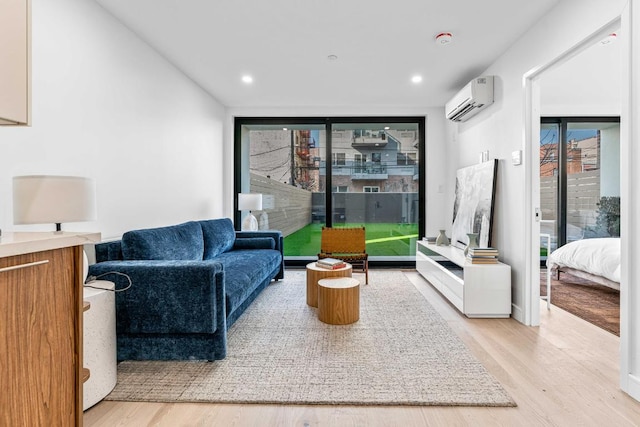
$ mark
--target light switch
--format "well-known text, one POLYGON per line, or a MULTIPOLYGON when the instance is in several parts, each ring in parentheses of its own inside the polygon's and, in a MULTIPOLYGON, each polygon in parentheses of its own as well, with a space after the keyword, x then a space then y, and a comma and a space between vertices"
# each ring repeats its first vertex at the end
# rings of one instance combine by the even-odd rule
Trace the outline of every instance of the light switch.
POLYGON ((522 150, 517 150, 512 152, 512 164, 515 165, 521 165, 522 163, 522 150))

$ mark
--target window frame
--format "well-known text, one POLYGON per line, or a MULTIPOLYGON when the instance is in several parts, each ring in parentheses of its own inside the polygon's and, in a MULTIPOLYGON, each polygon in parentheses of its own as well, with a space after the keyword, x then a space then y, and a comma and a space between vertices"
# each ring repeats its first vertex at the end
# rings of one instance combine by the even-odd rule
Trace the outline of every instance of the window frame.
MULTIPOLYGON (((243 177, 250 172, 242 169, 246 167, 246 159, 243 159, 243 128, 253 126, 275 126, 300 125, 323 126, 326 134, 326 159, 332 159, 332 133, 335 127, 364 123, 383 124, 408 124, 416 126, 418 142, 416 146, 419 162, 415 171, 418 181, 417 212, 418 239, 425 237, 426 225, 426 116, 374 116, 326 117, 322 116, 308 117, 285 117, 234 117, 234 185, 233 192, 234 206, 234 222, 236 229, 240 230, 241 218, 241 213, 238 209, 238 203, 237 196, 243 187, 243 177)), ((411 260, 372 260, 372 262, 393 266, 404 266, 415 263, 415 257, 411 260)), ((327 161, 325 170, 326 176, 325 188, 330 190, 333 186, 332 161, 327 161)), ((333 202, 332 197, 325 197, 325 212, 333 212, 333 202)), ((286 260, 287 265, 303 265, 307 260, 286 260)), ((333 227, 333 215, 326 215, 326 226, 333 227)), ((348 164, 350 159, 346 159, 348 164)))

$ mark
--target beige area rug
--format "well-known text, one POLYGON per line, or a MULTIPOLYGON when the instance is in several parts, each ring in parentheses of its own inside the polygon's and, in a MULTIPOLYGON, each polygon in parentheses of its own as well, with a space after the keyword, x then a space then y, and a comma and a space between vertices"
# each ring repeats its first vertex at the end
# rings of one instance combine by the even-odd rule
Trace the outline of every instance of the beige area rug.
POLYGON ((106 399, 122 401, 314 404, 515 406, 514 402, 502 387, 469 351, 446 323, 401 271, 370 271, 370 285, 361 287, 360 319, 357 323, 340 326, 324 324, 317 319, 316 309, 306 305, 305 271, 286 271, 285 280, 272 283, 229 330, 227 358, 213 362, 195 361, 173 362, 147 361, 125 361, 118 364, 118 385, 106 399))

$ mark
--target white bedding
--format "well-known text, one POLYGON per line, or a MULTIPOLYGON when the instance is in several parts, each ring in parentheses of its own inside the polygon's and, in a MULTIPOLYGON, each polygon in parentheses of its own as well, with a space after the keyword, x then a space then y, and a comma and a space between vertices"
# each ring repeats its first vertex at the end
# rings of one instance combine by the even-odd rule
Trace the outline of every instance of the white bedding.
POLYGON ((571 242, 557 249, 550 254, 547 260, 547 265, 553 270, 559 268, 566 267, 586 272, 594 275, 603 277, 614 282, 620 283, 620 238, 594 238, 592 239, 585 239, 571 242))

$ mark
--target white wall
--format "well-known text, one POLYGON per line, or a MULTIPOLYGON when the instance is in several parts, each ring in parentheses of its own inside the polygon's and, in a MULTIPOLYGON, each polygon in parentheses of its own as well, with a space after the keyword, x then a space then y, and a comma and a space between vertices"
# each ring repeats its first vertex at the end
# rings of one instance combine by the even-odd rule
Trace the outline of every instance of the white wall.
POLYGON ((621 111, 621 52, 622 44, 619 39, 608 44, 604 45, 597 43, 563 63, 559 66, 544 72, 540 79, 541 95, 541 116, 619 116, 621 111))
POLYGON ((453 209, 453 198, 449 197, 452 193, 454 184, 447 176, 446 172, 447 166, 445 161, 448 157, 445 133, 445 121, 443 110, 438 108, 408 109, 367 107, 341 108, 321 107, 317 108, 229 108, 225 128, 225 141, 227 141, 225 153, 225 164, 230 166, 225 170, 225 197, 227 209, 224 213, 228 216, 233 216, 233 166, 234 162, 233 143, 233 128, 234 117, 319 117, 332 116, 337 117, 346 116, 426 116, 426 190, 427 194, 426 211, 426 234, 430 236, 436 236, 439 229, 444 228, 451 229, 453 209))
POLYGON ((526 201, 529 196, 525 194, 525 165, 515 166, 511 164, 512 151, 524 150, 525 92, 523 88, 523 76, 528 72, 544 66, 557 58, 594 32, 620 15, 627 2, 623 0, 563 0, 520 39, 482 74, 496 75, 495 86, 495 104, 463 124, 448 124, 447 135, 453 151, 453 161, 455 169, 477 163, 479 151, 489 150, 490 157, 500 159, 498 174, 496 208, 494 219, 493 244, 500 249, 502 259, 512 266, 512 297, 514 305, 513 317, 524 322, 522 309, 525 301, 526 236, 525 217, 534 214, 525 210, 526 201))
MULTIPOLYGON (((621 54, 623 42, 616 39, 606 44, 597 43, 559 65, 543 73, 540 79, 540 107, 541 115, 550 117, 593 116, 621 116, 621 101, 622 67, 621 54)), ((620 196, 620 127, 617 125, 602 129, 601 138, 601 196, 620 196)))
POLYGON ((637 243, 640 239, 640 225, 637 214, 640 210, 640 192, 637 184, 640 180, 640 148, 637 143, 640 139, 640 30, 640 5, 630 0, 621 20, 623 29, 628 35, 624 38, 623 85, 620 149, 621 153, 621 267, 621 282, 620 315, 621 334, 620 345, 620 378, 621 388, 637 400, 640 400, 640 314, 638 310, 640 306, 640 290, 636 284, 640 281, 640 265, 637 261, 639 248, 637 243))
POLYGON ((222 216, 222 140, 225 110, 219 103, 176 69, 94 2, 82 0, 32 0, 32 33, 33 126, 29 128, 0 127, 0 228, 4 230, 52 230, 53 226, 13 226, 11 178, 17 175, 32 174, 80 175, 95 178, 97 187, 98 219, 96 223, 69 224, 65 229, 101 231, 104 238, 115 237, 132 228, 171 224, 193 219, 222 216))

